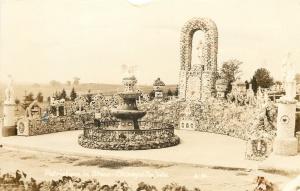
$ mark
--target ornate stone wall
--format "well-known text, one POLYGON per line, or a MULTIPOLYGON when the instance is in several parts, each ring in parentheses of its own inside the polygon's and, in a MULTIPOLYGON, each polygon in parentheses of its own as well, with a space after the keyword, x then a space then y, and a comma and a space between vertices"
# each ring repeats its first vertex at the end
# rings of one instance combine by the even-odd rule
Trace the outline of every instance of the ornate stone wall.
POLYGON ((59 132, 66 131, 83 129, 85 123, 93 122, 94 120, 94 113, 84 113, 86 114, 74 115, 66 116, 50 117, 47 119, 38 118, 32 119, 23 119, 18 122, 18 130, 20 135, 23 135, 32 136, 46 134, 59 132), (23 134, 23 132, 27 132, 25 133, 23 134))
MULTIPOLYGON (((192 48, 192 42, 194 33, 199 30, 204 32, 205 40, 204 45, 202 49, 202 61, 204 62, 204 66, 197 69, 198 76, 201 78, 200 87, 201 90, 200 95, 196 95, 201 99, 205 99, 211 96, 212 93, 215 93, 215 86, 217 70, 217 62, 218 40, 218 34, 216 24, 211 20, 207 18, 193 18, 186 23, 182 29, 181 33, 180 48, 180 66, 179 89, 179 99, 189 99, 190 92, 187 91, 194 91, 187 88, 188 86, 189 77, 195 75, 195 73, 190 73, 191 68, 192 48), (205 75, 200 75, 205 72, 205 75)), ((194 88, 199 88, 198 86, 194 88)))

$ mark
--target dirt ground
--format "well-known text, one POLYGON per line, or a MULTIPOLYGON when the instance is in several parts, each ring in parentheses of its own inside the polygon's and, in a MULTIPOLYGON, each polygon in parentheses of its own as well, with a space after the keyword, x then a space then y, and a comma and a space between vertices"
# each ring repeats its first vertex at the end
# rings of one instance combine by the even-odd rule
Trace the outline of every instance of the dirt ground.
POLYGON ((118 180, 127 182, 132 188, 136 188, 137 184, 142 181, 149 184, 154 185, 158 188, 170 183, 176 183, 191 188, 197 187, 204 191, 216 190, 229 191, 238 191, 253 190, 255 186, 255 178, 258 176, 264 176, 272 182, 276 184, 280 187, 297 175, 280 172, 264 172, 256 170, 229 169, 211 168, 182 164, 154 163, 144 163, 140 161, 132 161, 110 160, 98 157, 85 157, 60 155, 33 151, 26 151, 4 148, 0 148, 0 165, 1 173, 14 172, 18 169, 26 172, 29 176, 39 180, 46 180, 57 179, 64 175, 75 176, 79 177, 83 179, 96 178, 103 184, 111 184, 118 180))

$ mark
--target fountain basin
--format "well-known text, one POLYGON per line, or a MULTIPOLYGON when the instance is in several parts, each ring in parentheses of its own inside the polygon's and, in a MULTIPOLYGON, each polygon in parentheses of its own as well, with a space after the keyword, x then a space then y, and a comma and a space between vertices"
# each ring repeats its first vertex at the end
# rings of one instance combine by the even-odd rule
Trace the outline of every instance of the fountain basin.
POLYGON ((82 146, 86 148, 108 150, 139 150, 156 149, 169 147, 177 145, 180 143, 180 138, 174 134, 174 126, 169 124, 156 122, 140 121, 138 122, 141 128, 142 129, 137 130, 111 129, 116 128, 120 125, 121 121, 106 121, 108 122, 103 122, 97 127, 93 124, 85 124, 84 131, 78 138, 78 143, 82 146))
POLYGON ((117 110, 112 110, 112 115, 119 119, 124 119, 124 120, 128 119, 131 120, 136 120, 141 118, 145 116, 146 114, 146 112, 137 110, 121 110, 115 109, 117 110))
POLYGON ((141 94, 142 93, 134 92, 122 92, 117 94, 119 95, 119 96, 124 99, 132 99, 136 100, 141 94))

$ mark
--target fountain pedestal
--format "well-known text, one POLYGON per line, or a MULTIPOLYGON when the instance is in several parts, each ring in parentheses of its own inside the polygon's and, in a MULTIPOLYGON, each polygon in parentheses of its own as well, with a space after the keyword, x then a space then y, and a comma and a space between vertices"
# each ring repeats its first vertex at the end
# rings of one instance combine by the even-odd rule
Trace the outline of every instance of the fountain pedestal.
POLYGON ((129 130, 133 130, 131 129, 138 130, 139 128, 138 119, 142 118, 147 113, 143 111, 139 111, 136 104, 136 101, 140 95, 140 93, 135 91, 134 88, 135 83, 137 82, 134 76, 133 77, 125 78, 123 79, 123 83, 125 86, 125 91, 118 94, 123 100, 123 103, 119 105, 118 109, 112 110, 112 115, 117 118, 121 120, 118 128, 120 129, 129 130))

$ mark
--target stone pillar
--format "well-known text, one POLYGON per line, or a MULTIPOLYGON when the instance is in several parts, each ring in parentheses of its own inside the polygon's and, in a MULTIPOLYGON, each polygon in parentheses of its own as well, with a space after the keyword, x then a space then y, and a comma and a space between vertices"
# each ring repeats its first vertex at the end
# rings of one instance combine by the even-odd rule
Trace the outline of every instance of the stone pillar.
POLYGON ((181 70, 180 72, 179 79, 179 90, 178 95, 179 99, 186 99, 186 95, 187 83, 187 72, 185 70, 181 70))
POLYGON ((295 100, 293 95, 293 91, 291 87, 292 86, 294 85, 294 82, 287 82, 286 95, 278 100, 278 107, 277 128, 277 135, 274 141, 274 152, 275 154, 288 156, 297 155, 298 149, 298 142, 295 136, 295 132, 296 112, 296 105, 297 101, 295 100))
POLYGON ((5 94, 6 96, 3 107, 3 117, 2 132, 2 136, 5 137, 10 136, 17 135, 16 123, 15 112, 16 106, 15 102, 14 91, 12 85, 12 78, 10 77, 11 78, 7 88, 6 87, 5 94))
POLYGON ((211 97, 212 89, 211 73, 207 71, 205 71, 204 73, 203 71, 202 78, 202 85, 201 96, 201 100, 204 101, 211 97))
POLYGON ((17 135, 16 123, 15 114, 15 109, 16 105, 13 103, 9 103, 5 102, 3 108, 3 116, 2 132, 2 136, 5 137, 10 136, 17 135))

